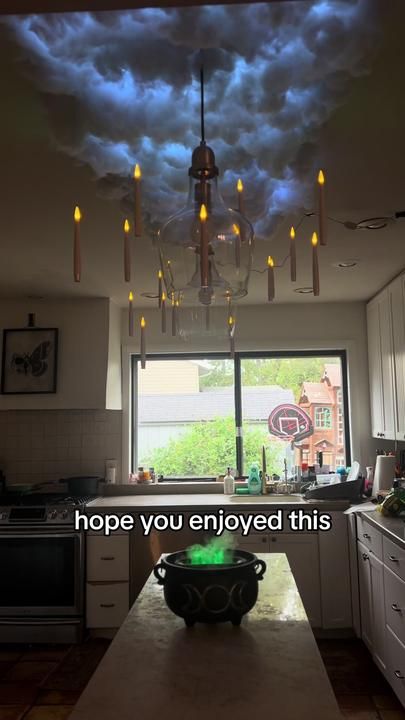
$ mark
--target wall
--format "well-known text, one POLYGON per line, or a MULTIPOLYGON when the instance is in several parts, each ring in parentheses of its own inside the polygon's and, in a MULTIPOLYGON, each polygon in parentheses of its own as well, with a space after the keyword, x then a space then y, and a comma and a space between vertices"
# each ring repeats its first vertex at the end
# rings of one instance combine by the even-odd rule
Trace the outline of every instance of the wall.
MULTIPOLYGON (((104 475, 105 460, 116 458, 120 464, 121 450, 121 411, 83 411, 73 410, 55 411, 40 410, 36 411, 0 411, 0 468, 5 472, 7 484, 33 482, 51 482, 65 476, 88 474, 104 475)), ((118 467, 118 477, 120 477, 120 467, 118 467)))
MULTIPOLYGON (((370 463, 373 456, 371 438, 368 380, 366 322, 365 303, 327 303, 310 302, 299 304, 280 304, 255 306, 241 305, 237 308, 236 325, 236 350, 343 349, 347 350, 352 452, 353 459, 358 459, 363 466, 370 463)), ((160 331, 160 315, 157 309, 143 310, 146 320, 147 352, 158 352, 227 351, 229 346, 225 336, 199 332, 186 342, 171 336, 168 322, 169 333, 163 336, 160 331)), ((122 334, 125 359, 129 352, 139 352, 138 322, 136 337, 128 338, 128 315, 124 310, 122 321, 122 334)), ((123 464, 125 469, 127 452, 125 439, 128 435, 127 415, 124 419, 124 446, 123 464)), ((124 365, 124 375, 128 376, 127 359, 124 365)), ((212 317, 212 326, 216 325, 214 311, 212 317)))

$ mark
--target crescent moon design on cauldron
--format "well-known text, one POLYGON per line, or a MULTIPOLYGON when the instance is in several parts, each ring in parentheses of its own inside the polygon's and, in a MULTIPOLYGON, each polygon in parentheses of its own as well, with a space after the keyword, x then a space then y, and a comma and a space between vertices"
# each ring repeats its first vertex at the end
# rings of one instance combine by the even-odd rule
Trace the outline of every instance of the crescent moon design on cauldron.
POLYGON ((245 612, 250 608, 243 599, 243 592, 247 584, 246 581, 239 581, 233 585, 230 592, 231 604, 234 609, 240 612, 245 612), (239 605, 237 602, 237 597, 239 600, 239 605))
POLYGON ((181 612, 186 613, 195 614, 199 612, 202 606, 203 600, 201 594, 197 588, 193 585, 189 584, 182 584, 182 588, 185 592, 187 596, 187 602, 181 607, 181 612), (193 604, 196 600, 197 604, 193 609, 193 604))

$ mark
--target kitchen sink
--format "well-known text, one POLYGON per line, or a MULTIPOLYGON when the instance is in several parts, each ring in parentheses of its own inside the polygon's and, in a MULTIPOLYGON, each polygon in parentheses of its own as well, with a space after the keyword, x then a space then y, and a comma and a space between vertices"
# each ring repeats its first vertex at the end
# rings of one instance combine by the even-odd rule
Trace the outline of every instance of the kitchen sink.
POLYGON ((287 495, 279 494, 256 495, 243 494, 241 495, 234 495, 230 496, 230 501, 238 503, 271 503, 275 504, 294 503, 304 503, 305 501, 301 495, 287 495))

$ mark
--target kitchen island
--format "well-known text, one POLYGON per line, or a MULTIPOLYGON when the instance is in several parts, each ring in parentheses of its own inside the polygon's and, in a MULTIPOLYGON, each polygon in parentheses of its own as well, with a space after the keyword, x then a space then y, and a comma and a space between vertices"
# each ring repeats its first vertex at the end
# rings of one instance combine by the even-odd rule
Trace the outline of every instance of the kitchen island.
POLYGON ((211 717, 219 717, 223 720, 244 720, 248 717, 281 717, 285 720, 306 720, 318 718, 325 720, 339 720, 341 716, 285 554, 258 554, 267 564, 267 571, 259 586, 259 598, 253 610, 243 618, 241 627, 235 627, 228 623, 213 625, 198 624, 192 628, 186 628, 182 619, 172 614, 165 604, 162 588, 151 575, 73 711, 70 720, 150 720, 163 717, 167 720, 206 720, 211 717))

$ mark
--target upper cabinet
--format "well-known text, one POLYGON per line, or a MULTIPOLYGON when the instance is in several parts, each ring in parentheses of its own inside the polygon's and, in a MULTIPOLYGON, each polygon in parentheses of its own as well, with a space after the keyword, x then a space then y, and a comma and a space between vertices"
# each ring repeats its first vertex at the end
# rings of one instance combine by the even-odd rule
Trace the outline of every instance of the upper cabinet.
POLYGON ((368 350, 370 386, 370 397, 372 428, 372 435, 378 438, 395 439, 394 383, 394 371, 392 331, 392 324, 389 289, 387 287, 369 303, 367 307, 368 350))
POLYGON ((369 361, 370 395, 372 430, 373 437, 394 440, 405 440, 405 275, 401 275, 367 304, 368 355, 369 361))

